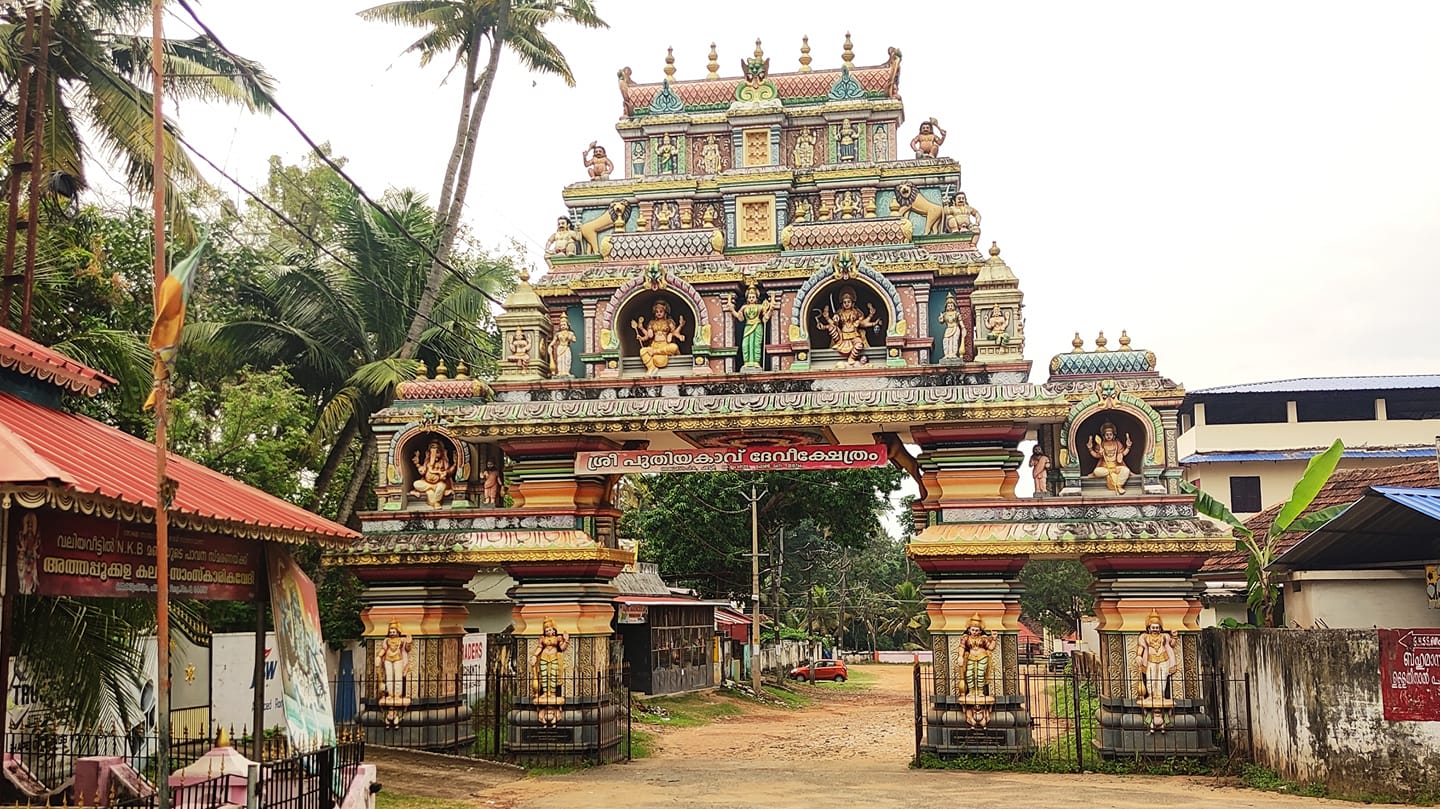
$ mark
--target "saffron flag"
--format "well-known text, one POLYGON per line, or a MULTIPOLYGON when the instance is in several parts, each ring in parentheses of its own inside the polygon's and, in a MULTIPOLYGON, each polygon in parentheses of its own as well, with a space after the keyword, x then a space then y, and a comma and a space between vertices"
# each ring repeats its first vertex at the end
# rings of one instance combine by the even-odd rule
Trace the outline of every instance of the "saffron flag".
POLYGON ((193 275, 208 241, 207 236, 167 274, 157 289, 155 317, 148 344, 155 356, 154 371, 154 385, 144 405, 144 409, 149 410, 155 406, 159 387, 167 382, 172 374, 183 328, 187 302, 193 285, 193 275))

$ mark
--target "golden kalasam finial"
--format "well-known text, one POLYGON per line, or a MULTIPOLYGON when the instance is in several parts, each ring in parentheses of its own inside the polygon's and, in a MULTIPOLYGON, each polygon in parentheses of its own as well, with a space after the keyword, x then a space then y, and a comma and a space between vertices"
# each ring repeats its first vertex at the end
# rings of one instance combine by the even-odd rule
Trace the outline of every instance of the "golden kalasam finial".
POLYGON ((225 748, 232 746, 230 735, 226 727, 222 726, 221 725, 216 742, 216 747, 225 748))
POLYGON ((753 55, 755 59, 763 59, 764 55, 762 46, 761 39, 757 38, 755 42, 755 49, 753 55))
POLYGON ((665 63, 664 73, 667 79, 673 80, 676 72, 674 55, 673 54, 673 47, 668 47, 665 63))
POLYGON ((1076 331, 1071 343, 1073 349, 1072 353, 1083 353, 1083 347, 1084 343, 1078 331, 1076 331))
POLYGON ((810 54, 811 49, 808 43, 808 34, 802 37, 801 54, 799 58, 800 67, 798 72, 811 72, 811 66, 812 58, 810 54))
POLYGON ((531 276, 530 272, 528 268, 522 268, 519 275, 519 279, 521 283, 529 283, 531 276))
POLYGON ((455 371, 455 379, 460 380, 468 379, 468 366, 462 359, 457 361, 457 365, 455 371))
POLYGON ((1095 342, 1097 351, 1102 352, 1107 351, 1106 347, 1108 342, 1102 330, 1098 335, 1095 342))
POLYGON ((1119 339, 1119 343, 1122 351, 1127 351, 1131 350, 1131 341, 1126 330, 1122 328, 1122 333, 1119 339))
POLYGON ((716 47, 716 43, 712 42, 710 48, 708 55, 707 70, 707 79, 715 79, 719 78, 718 71, 720 66, 718 62, 718 53, 716 47))
POLYGON ((1001 251, 998 247, 998 242, 992 240, 992 244, 988 252, 991 257, 999 257, 1001 251))
POLYGON ((415 380, 427 380, 429 377, 429 372, 425 362, 422 360, 416 360, 416 371, 415 380))
POLYGON ((853 45, 850 32, 846 31, 842 55, 842 61, 845 66, 849 67, 853 67, 854 52, 853 51, 853 45))
POLYGON ((440 380, 448 379, 447 378, 448 369, 445 362, 443 359, 438 360, 435 370, 435 379, 440 380))

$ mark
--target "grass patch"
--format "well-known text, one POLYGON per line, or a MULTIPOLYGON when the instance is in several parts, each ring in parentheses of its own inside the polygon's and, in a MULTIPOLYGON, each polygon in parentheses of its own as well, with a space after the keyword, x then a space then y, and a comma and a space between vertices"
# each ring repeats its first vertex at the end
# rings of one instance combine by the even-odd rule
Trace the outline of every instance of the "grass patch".
POLYGON ((693 727, 708 724, 719 718, 739 715, 744 711, 732 699, 710 692, 704 692, 675 697, 662 697, 643 700, 634 698, 633 719, 637 724, 677 727, 693 727))
POLYGON ((628 753, 629 759, 641 759, 653 756, 655 736, 652 732, 632 727, 628 741, 622 740, 622 751, 628 753))
POLYGON ((1373 804, 1398 804, 1433 806, 1440 803, 1440 791, 1425 789, 1413 793, 1402 795, 1382 793, 1361 793, 1355 794, 1333 791, 1323 784, 1315 783, 1299 783, 1285 778, 1274 771, 1261 765, 1242 764, 1239 777, 1240 783, 1246 787, 1257 790, 1315 798, 1323 798, 1373 804))
POLYGON ((392 790, 384 789, 376 795, 376 809, 471 809, 471 803, 466 801, 415 796, 398 793, 392 790))
MULTIPOLYGON (((798 709, 807 707, 815 701, 812 697, 794 690, 787 685, 774 685, 764 684, 762 688, 767 699, 770 703, 777 703, 788 709, 798 709)), ((750 699, 747 694, 746 699, 750 699)))

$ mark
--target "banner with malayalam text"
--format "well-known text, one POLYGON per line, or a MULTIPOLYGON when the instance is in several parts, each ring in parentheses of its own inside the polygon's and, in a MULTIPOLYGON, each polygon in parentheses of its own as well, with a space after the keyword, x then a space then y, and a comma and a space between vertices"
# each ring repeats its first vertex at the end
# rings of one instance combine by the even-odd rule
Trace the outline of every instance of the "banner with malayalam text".
MULTIPOLYGON (((10 528, 15 538, 17 583, 19 593, 50 596, 123 597, 153 594, 156 589, 156 550, 154 525, 127 523, 117 519, 43 509, 13 512, 10 528)), ((173 529, 168 532, 171 597, 210 600, 253 601, 256 596, 257 570, 262 544, 219 535, 208 535, 173 529)))
POLYGON ((1440 721, 1440 628, 1425 629, 1378 629, 1382 704, 1384 719, 1391 721, 1440 721))
POLYGON ((625 450, 576 453, 575 474, 614 474, 742 471, 749 472, 804 470, 827 470, 878 467, 888 463, 887 450, 883 444, 868 445, 818 445, 787 447, 764 446, 669 450, 625 450))

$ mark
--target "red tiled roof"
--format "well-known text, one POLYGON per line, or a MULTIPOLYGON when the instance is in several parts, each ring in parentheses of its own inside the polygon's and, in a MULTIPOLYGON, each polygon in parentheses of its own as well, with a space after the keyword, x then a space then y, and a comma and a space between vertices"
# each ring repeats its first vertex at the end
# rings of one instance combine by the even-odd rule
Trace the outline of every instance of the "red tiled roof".
MULTIPOLYGON (((1371 486, 1393 486, 1413 488, 1425 488, 1440 485, 1440 470, 1435 459, 1389 466, 1337 470, 1301 516, 1337 505, 1353 503, 1363 497, 1371 486)), ((1245 551, 1231 551, 1212 555, 1199 571, 1204 574, 1239 572, 1242 576, 1249 556, 1245 551)), ((1262 511, 1245 521, 1245 526, 1260 536, 1268 532, 1283 504, 1279 504, 1262 511)), ((1276 555, 1283 553, 1306 536, 1306 532, 1286 532, 1276 542, 1276 555)))
POLYGON ((92 397, 104 387, 115 384, 116 380, 98 371, 83 365, 50 348, 8 329, 0 328, 0 367, 12 369, 19 373, 92 397))
MULTIPOLYGON (((154 510, 156 500, 154 445, 86 417, 53 409, 0 391, 0 473, 0 486, 15 487, 55 480, 75 493, 154 510)), ((189 527, 261 539, 296 542, 312 539, 330 542, 356 539, 358 533, 173 453, 169 455, 166 475, 179 484, 170 512, 174 520, 189 527)))

